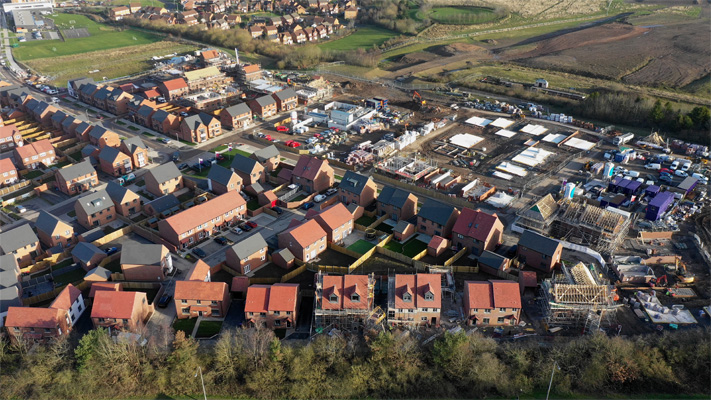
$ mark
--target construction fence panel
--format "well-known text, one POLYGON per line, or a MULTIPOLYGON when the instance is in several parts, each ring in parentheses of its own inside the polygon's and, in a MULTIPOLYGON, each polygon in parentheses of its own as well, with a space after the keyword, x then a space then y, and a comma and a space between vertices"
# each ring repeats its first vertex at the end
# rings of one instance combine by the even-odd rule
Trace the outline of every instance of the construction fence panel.
POLYGON ((307 266, 308 265, 304 264, 283 275, 281 278, 280 282, 286 282, 303 273, 307 270, 307 266))

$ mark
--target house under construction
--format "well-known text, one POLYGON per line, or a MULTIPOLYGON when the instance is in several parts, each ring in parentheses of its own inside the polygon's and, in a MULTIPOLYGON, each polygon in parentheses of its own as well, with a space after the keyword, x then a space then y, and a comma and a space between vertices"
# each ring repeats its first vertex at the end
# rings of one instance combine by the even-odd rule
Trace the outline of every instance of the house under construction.
POLYGON ((376 163, 376 170, 382 171, 403 178, 411 182, 415 182, 421 179, 429 173, 437 169, 437 163, 429 157, 425 157, 415 154, 411 156, 394 156, 376 163))
POLYGON ((314 321, 315 332, 320 333, 327 329, 334 328, 352 331, 360 329, 370 322, 376 325, 381 322, 384 317, 384 312, 378 307, 374 307, 374 298, 375 278, 373 274, 367 275, 346 275, 342 276, 330 275, 319 272, 315 277, 315 288, 314 321))
POLYGON ((560 207, 551 194, 548 194, 531 205, 521 210, 517 213, 518 217, 516 224, 526 229, 534 231, 545 235, 549 234, 550 228, 557 215, 560 207))
POLYGON ((549 279, 543 281, 541 285, 543 309, 545 317, 549 327, 566 326, 583 328, 583 332, 588 333, 597 332, 602 325, 609 325, 614 318, 618 305, 616 304, 617 296, 614 286, 600 284, 590 269, 581 262, 570 269, 563 264, 561 273, 555 274, 549 279))
POLYGON ((552 225, 550 235, 566 241, 574 242, 591 248, 602 253, 613 253, 624 240, 628 232, 632 218, 627 212, 605 209, 584 203, 580 203, 567 200, 558 204, 560 209, 556 218, 552 225))

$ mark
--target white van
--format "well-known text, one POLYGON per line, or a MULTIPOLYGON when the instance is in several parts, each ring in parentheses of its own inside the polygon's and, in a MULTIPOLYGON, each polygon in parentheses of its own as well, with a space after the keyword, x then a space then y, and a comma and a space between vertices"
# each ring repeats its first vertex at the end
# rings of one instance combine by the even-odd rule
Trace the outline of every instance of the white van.
POLYGON ((651 163, 645 165, 645 168, 651 170, 659 170, 662 168, 661 164, 657 163, 651 163))
POLYGON ((626 171, 624 174, 629 177, 636 178, 638 178, 640 174, 639 172, 635 171, 626 171))
POLYGON ((693 173, 691 176, 699 181, 699 183, 704 185, 708 184, 708 178, 705 176, 699 173, 693 173))
POLYGON ((688 171, 692 165, 692 162, 689 160, 686 160, 682 161, 681 169, 684 171, 688 171))

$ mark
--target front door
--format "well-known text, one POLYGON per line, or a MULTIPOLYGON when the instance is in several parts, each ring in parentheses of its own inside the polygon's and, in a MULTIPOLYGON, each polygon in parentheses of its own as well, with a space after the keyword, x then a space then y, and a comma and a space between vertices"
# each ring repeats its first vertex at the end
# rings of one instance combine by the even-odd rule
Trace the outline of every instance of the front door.
POLYGON ((203 315, 203 311, 198 311, 198 316, 202 317, 203 315))
POLYGON ((316 256, 316 250, 312 250, 311 255, 311 257, 309 258, 314 259, 316 256))
POLYGON ((431 320, 431 325, 436 325, 437 318, 436 317, 432 317, 431 320))

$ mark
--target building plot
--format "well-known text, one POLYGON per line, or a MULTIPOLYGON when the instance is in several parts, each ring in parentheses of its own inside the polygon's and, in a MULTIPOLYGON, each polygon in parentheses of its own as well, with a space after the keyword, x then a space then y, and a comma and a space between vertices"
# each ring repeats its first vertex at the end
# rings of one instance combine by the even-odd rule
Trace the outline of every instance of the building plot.
POLYGON ((504 118, 497 118, 497 119, 490 123, 490 125, 496 127, 500 128, 505 129, 513 125, 515 122, 511 120, 504 118))
POLYGON ((540 125, 531 124, 528 124, 519 130, 522 132, 535 136, 538 136, 548 131, 549 130, 540 125))
POLYGON ((544 162, 549 156, 553 155, 553 153, 549 151, 535 147, 531 147, 523 151, 512 159, 512 161, 531 167, 536 166, 544 162))
POLYGON ((466 120, 465 123, 471 125, 478 127, 483 128, 487 126, 493 122, 492 120, 474 116, 466 120))
POLYGON ((484 138, 474 135, 466 133, 467 134, 457 134, 453 136, 449 139, 449 142, 455 145, 469 149, 473 147, 479 143, 484 140, 484 138))
POLYGON ((582 150, 590 150, 595 147, 595 143, 581 139, 577 138, 572 138, 570 139, 564 143, 564 145, 582 150))
POLYGON ((551 143, 558 144, 568 137, 567 136, 567 135, 559 133, 551 133, 547 135, 542 139, 545 142, 551 143))
MULTIPOLYGON (((516 175, 520 177, 525 177, 528 173, 525 168, 516 165, 509 162, 503 161, 495 168, 498 170, 510 174, 516 175)), ((496 177, 496 173, 495 174, 496 177)))
POLYGON ((496 135, 501 136, 508 138, 510 138, 516 135, 518 133, 516 132, 505 129, 498 130, 500 131, 495 132, 496 135))

